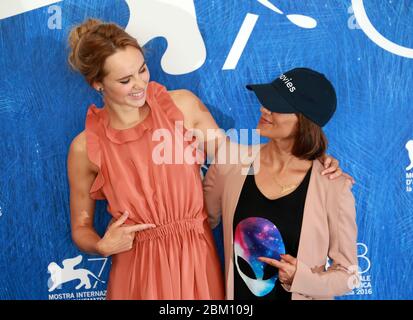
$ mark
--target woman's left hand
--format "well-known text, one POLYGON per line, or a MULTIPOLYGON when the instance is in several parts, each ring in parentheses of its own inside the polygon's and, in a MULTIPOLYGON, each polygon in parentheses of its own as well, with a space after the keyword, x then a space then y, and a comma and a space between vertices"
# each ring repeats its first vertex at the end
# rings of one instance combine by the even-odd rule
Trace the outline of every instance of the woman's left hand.
POLYGON ((339 177, 342 175, 346 177, 348 180, 349 178, 353 185, 356 181, 349 175, 345 173, 344 174, 342 170, 339 166, 339 161, 336 159, 330 156, 325 155, 323 158, 319 158, 325 169, 323 170, 321 174, 324 175, 328 175, 329 180, 330 179, 334 179, 339 177))
POLYGON ((281 255, 281 259, 279 262, 278 260, 264 257, 257 258, 261 261, 266 263, 279 269, 279 272, 278 277, 280 281, 282 284, 291 285, 293 281, 296 272, 297 266, 297 259, 295 258, 290 255, 286 254, 287 255, 281 255))
POLYGON ((332 179, 336 178, 342 175, 343 172, 339 166, 339 161, 336 159, 330 156, 324 155, 324 157, 320 158, 319 158, 321 163, 323 164, 324 169, 321 174, 324 175, 329 175, 329 178, 332 179))

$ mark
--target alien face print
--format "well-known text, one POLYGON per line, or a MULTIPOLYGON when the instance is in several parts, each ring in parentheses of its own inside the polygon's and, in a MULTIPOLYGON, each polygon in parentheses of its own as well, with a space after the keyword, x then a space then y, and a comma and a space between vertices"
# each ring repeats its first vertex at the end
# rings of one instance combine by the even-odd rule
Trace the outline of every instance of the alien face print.
POLYGON ((266 219, 257 217, 251 217, 241 221, 237 226, 235 231, 234 244, 235 263, 237 271, 251 292, 256 296, 261 297, 266 295, 272 291, 278 278, 278 273, 267 279, 264 279, 264 270, 266 263, 259 261, 257 257, 266 257, 279 260, 281 259, 280 254, 285 254, 285 248, 283 240, 279 231, 275 225, 270 221, 266 219), (243 259, 249 266, 252 270, 256 278, 251 278, 242 271, 240 267, 239 259, 243 259))

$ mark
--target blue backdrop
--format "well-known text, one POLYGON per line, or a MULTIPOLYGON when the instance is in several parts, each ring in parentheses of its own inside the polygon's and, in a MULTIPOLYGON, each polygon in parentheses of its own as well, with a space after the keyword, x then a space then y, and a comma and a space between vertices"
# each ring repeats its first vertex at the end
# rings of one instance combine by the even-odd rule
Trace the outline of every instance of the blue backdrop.
MULTIPOLYGON (((297 66, 306 66, 323 72, 335 85, 338 97, 338 109, 335 116, 325 129, 330 142, 329 153, 340 160, 341 167, 356 179, 354 190, 357 206, 359 260, 362 286, 341 299, 407 299, 413 297, 413 232, 413 194, 411 187, 413 176, 413 123, 410 117, 413 105, 413 2, 406 0, 319 0, 315 1, 267 0, 134 0, 2 1, 0 7, 0 299, 104 299, 110 260, 81 253, 71 241, 70 228, 69 193, 66 166, 68 148, 73 138, 83 130, 87 107, 92 103, 101 104, 101 99, 85 82, 80 75, 70 71, 67 62, 68 51, 67 36, 71 27, 90 16, 118 23, 143 42, 152 78, 171 89, 186 88, 197 94, 209 108, 219 125, 225 129, 255 128, 259 115, 259 104, 253 94, 244 89, 246 83, 271 80, 282 72, 297 66), (54 289, 50 273, 58 265, 69 278, 54 289)), ((102 233, 109 219, 104 202, 99 201, 96 210, 96 225, 102 233)), ((218 247, 222 251, 220 229, 214 231, 218 247)))

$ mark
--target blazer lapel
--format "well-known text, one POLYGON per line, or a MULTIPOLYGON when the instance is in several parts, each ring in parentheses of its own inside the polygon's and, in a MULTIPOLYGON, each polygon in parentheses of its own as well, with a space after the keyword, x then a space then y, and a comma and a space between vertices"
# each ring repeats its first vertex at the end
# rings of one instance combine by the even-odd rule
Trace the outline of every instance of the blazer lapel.
MULTIPOLYGON (((323 179, 329 179, 326 177, 320 175, 323 168, 319 160, 314 160, 312 168, 311 175, 307 192, 304 209, 298 251, 296 258, 310 267, 318 266, 325 263, 318 258, 321 256, 326 256, 328 248, 328 234, 326 234, 321 230, 328 230, 328 224, 325 206, 326 204, 326 193, 324 192, 323 179), (320 246, 318 245, 326 236, 326 252, 320 252, 320 246)), ((298 295, 293 293, 292 299, 299 299, 298 295)))

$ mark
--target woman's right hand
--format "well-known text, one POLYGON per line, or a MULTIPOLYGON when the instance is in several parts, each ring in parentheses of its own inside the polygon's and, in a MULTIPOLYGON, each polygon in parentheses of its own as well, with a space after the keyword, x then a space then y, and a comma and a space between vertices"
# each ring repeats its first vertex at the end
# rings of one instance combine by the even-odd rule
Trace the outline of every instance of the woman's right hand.
POLYGON ((132 247, 136 232, 142 231, 147 229, 151 229, 157 226, 153 224, 147 224, 125 225, 124 224, 130 214, 126 211, 119 219, 112 223, 110 223, 102 239, 98 241, 97 245, 97 249, 100 254, 105 257, 115 254, 130 250, 132 247))

